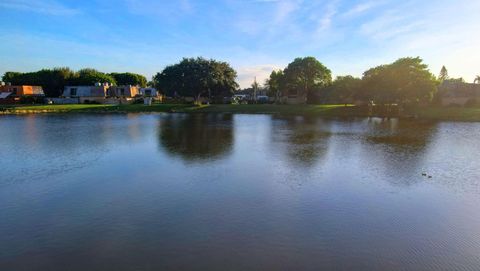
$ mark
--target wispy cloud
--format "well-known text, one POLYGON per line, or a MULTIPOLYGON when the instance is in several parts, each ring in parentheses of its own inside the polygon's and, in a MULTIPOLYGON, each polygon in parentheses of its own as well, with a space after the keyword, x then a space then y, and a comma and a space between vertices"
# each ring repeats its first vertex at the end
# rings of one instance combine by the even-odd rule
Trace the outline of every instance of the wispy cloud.
POLYGON ((371 1, 360 3, 354 6, 350 9, 346 11, 342 14, 342 17, 345 18, 350 19, 365 13, 370 10, 374 8, 383 4, 383 2, 379 0, 375 1, 371 1))
POLYGON ((276 7, 274 19, 275 23, 282 23, 292 15, 292 13, 299 9, 300 5, 300 1, 295 1, 289 0, 291 1, 279 1, 275 3, 277 3, 277 7, 276 7))
POLYGON ((379 49, 376 55, 386 61, 391 61, 395 58, 405 56, 421 56, 430 66, 431 70, 435 73, 440 70, 442 65, 446 65, 453 76, 463 76, 467 79, 472 77, 480 71, 480 56, 477 52, 480 45, 480 37, 474 34, 480 22, 480 18, 476 14, 476 9, 480 8, 480 3, 466 0, 444 1, 442 5, 419 4, 415 1, 408 1, 390 7, 390 9, 362 24, 358 30, 366 41, 372 41, 369 46, 379 49))
POLYGON ((406 34, 414 32, 424 23, 420 20, 411 20, 410 15, 407 15, 401 11, 397 10, 389 10, 382 15, 362 24, 360 27, 360 33, 366 36, 371 39, 378 41, 384 41, 393 38, 397 37, 402 34, 406 34))
POLYGON ((40 13, 44 14, 61 16, 65 16, 79 14, 81 10, 70 8, 55 1, 51 0, 2 0, 0 3, 0 7, 7 9, 11 9, 23 11, 40 13))
POLYGON ((320 19, 318 23, 317 34, 323 32, 327 30, 331 27, 333 18, 337 14, 338 10, 337 9, 338 1, 331 1, 327 6, 324 16, 320 19))

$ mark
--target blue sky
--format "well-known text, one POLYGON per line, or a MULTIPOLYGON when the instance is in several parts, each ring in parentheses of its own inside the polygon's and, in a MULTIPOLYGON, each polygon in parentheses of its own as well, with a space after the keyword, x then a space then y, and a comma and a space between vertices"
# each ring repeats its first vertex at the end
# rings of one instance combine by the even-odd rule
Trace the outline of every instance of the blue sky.
POLYGON ((74 69, 89 67, 108 72, 128 71, 141 73, 149 78, 169 64, 177 62, 183 57, 203 56, 229 62, 238 72, 240 86, 247 87, 255 76, 262 82, 273 69, 283 68, 297 56, 314 56, 330 68, 336 76, 350 74, 357 76, 370 67, 391 62, 402 56, 422 56, 434 74, 438 74, 442 65, 446 65, 451 76, 462 77, 471 82, 480 71, 480 0, 439 0, 435 1, 385 0, 328 0, 322 1, 308 0, 179 0, 175 1, 133 0, 106 1, 40 0, 0 0, 0 73, 7 71, 33 71, 46 67, 68 66, 74 69))

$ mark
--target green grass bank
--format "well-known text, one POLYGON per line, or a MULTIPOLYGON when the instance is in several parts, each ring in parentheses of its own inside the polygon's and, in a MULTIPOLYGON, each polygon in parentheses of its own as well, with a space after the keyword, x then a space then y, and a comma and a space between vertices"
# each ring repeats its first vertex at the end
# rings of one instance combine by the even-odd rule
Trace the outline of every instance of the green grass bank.
MULTIPOLYGON (((123 105, 76 104, 71 105, 48 105, 16 106, 0 106, 0 114, 30 114, 53 113, 152 113, 156 112, 183 113, 221 113, 244 114, 271 114, 294 115, 312 115, 328 117, 368 117, 372 115, 367 108, 362 107, 339 105, 241 105, 214 105, 196 106, 180 104, 155 104, 151 106, 145 106, 141 104, 123 105)), ((420 108, 410 109, 391 116, 393 117, 426 119, 431 120, 458 121, 480 121, 480 108, 447 107, 424 107, 420 108)), ((383 116, 374 114, 373 116, 383 116)))

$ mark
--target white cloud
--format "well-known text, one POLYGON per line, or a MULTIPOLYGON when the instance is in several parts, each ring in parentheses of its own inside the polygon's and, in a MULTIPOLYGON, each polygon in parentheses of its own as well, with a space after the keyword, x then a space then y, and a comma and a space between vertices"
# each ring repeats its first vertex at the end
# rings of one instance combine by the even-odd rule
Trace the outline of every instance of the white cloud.
POLYGON ((464 0, 454 2, 446 0, 438 5, 430 5, 420 6, 414 2, 407 2, 365 23, 360 27, 359 32, 365 39, 373 42, 372 47, 377 46, 381 48, 376 55, 385 58, 409 56, 419 56, 423 58, 434 74, 438 73, 442 65, 446 65, 451 75, 458 77, 462 76, 469 81, 473 79, 476 73, 480 73, 480 55, 478 51, 480 44, 480 37, 474 34, 480 24, 480 18, 476 13, 476 9, 480 8, 480 4, 464 0))
POLYGON ((10 9, 46 14, 51 15, 65 16, 78 14, 80 11, 76 9, 69 8, 55 1, 51 0, 2 0, 0 3, 0 7, 10 9))
POLYGON ((244 66, 240 67, 236 69, 238 74, 238 77, 237 81, 241 88, 245 88, 249 87, 253 82, 255 78, 261 86, 270 75, 273 70, 278 70, 284 68, 277 65, 271 64, 262 64, 264 65, 244 66))
POLYGON ((342 17, 345 18, 352 18, 360 15, 382 4, 382 1, 376 0, 378 1, 371 1, 365 2, 358 4, 342 14, 342 17))
POLYGON ((317 33, 321 33, 331 28, 333 18, 337 13, 337 5, 338 1, 333 1, 327 5, 326 11, 324 16, 319 20, 318 24, 317 33))

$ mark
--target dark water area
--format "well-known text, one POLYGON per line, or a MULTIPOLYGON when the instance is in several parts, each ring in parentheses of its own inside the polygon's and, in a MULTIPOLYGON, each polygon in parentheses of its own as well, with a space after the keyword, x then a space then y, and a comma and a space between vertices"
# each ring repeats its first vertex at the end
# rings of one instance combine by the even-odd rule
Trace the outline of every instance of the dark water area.
POLYGON ((332 120, 317 118, 271 116, 267 115, 130 114, 126 115, 37 115, 0 117, 0 270, 480 270, 480 124, 376 119, 332 120))

